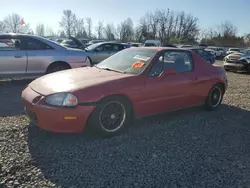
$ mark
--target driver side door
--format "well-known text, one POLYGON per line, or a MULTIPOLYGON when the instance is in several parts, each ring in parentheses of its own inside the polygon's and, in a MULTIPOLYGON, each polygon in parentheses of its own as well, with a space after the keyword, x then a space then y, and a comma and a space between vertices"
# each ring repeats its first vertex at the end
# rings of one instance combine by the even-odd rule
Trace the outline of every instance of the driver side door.
POLYGON ((103 44, 99 46, 95 49, 94 57, 93 55, 92 60, 92 61, 96 63, 98 63, 102 61, 110 56, 114 54, 113 45, 114 44, 103 44))

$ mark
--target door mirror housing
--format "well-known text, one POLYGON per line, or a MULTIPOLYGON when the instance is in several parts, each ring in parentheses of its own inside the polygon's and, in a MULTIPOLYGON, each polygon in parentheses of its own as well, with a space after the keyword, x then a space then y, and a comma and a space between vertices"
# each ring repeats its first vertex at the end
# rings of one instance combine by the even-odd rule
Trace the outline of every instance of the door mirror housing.
POLYGON ((165 75, 163 76, 174 75, 177 73, 175 68, 168 68, 166 69, 165 69, 163 73, 165 75))

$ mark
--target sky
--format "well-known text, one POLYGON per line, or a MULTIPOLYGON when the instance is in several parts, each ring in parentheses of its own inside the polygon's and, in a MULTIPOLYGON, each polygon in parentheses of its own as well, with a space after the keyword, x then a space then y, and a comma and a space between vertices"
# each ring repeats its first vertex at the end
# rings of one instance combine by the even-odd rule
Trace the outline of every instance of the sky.
POLYGON ((11 0, 11 3, 1 3, 0 10, 0 20, 3 20, 8 14, 17 13, 23 17, 25 22, 30 24, 31 27, 34 31, 37 23, 43 23, 54 30, 60 30, 59 22, 62 16, 62 10, 69 9, 79 17, 84 17, 82 18, 91 17, 94 26, 99 22, 97 21, 102 21, 105 23, 112 23, 117 24, 129 17, 133 20, 134 24, 138 23, 139 19, 149 11, 154 11, 157 9, 167 9, 175 11, 183 11, 191 14, 199 19, 199 26, 205 29, 215 27, 226 20, 229 21, 237 27, 239 35, 243 35, 246 33, 250 33, 250 0, 143 0, 119 0, 121 1, 113 0, 38 0, 11 0))

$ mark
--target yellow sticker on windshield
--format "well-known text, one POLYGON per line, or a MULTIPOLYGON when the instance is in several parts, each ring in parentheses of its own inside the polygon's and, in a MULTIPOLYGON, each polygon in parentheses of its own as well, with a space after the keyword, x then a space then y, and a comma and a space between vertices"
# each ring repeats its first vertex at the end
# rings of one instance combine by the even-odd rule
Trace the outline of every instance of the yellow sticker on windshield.
POLYGON ((137 62, 133 63, 131 67, 135 69, 140 69, 142 67, 144 67, 142 66, 146 63, 142 62, 137 62))

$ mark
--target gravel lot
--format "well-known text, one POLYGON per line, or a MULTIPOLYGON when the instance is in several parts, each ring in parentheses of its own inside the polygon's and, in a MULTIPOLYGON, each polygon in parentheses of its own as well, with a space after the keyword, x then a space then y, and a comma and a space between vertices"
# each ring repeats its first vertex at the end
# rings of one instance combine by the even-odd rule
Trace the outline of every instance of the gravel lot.
POLYGON ((167 114, 136 120, 133 127, 126 134, 108 139, 101 139, 87 133, 70 135, 46 133, 29 124, 23 113, 20 97, 21 90, 29 81, 22 81, 0 82, 0 187, 106 187, 169 187, 173 188, 182 187, 190 187, 197 188, 210 187, 241 188, 250 187, 250 82, 250 75, 244 74, 228 73, 229 81, 229 88, 224 98, 223 104, 219 110, 211 112, 204 111, 199 108, 195 108, 167 114))

